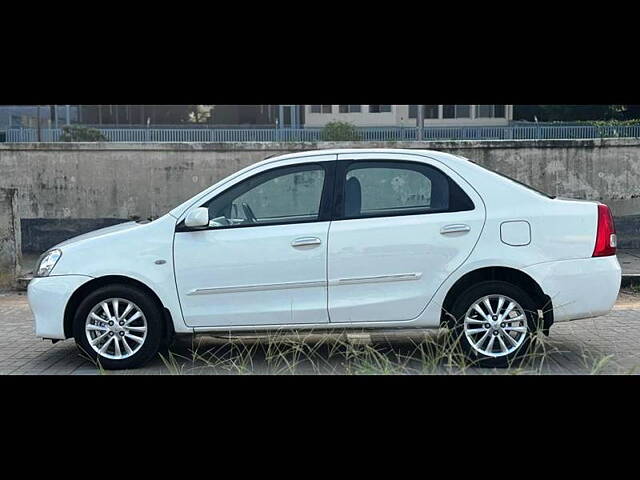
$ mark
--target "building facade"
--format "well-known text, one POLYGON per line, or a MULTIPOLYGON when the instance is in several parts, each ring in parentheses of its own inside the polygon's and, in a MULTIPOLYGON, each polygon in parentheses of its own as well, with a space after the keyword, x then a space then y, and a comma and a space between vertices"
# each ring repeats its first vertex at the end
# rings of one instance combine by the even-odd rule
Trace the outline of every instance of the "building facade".
MULTIPOLYGON (((349 122, 359 127, 412 126, 416 126, 418 109, 418 105, 304 105, 305 121, 305 127, 322 127, 331 121, 340 121, 349 122)), ((513 118, 513 105, 424 105, 424 126, 506 126, 513 118)))
POLYGON ((0 129, 17 128, 37 128, 39 116, 41 128, 49 128, 58 127, 66 124, 77 123, 79 111, 78 106, 72 105, 66 105, 28 106, 0 106, 0 129))
MULTIPOLYGON (((27 127, 35 129, 39 122, 42 128, 57 128, 67 124, 80 124, 111 127, 158 125, 186 126, 191 125, 213 125, 218 127, 277 128, 324 127, 328 122, 339 121, 349 122, 359 127, 417 126, 418 105, 58 105, 41 106, 0 106, 0 129, 27 127)), ((506 126, 513 120, 513 105, 424 105, 424 126, 506 126)))

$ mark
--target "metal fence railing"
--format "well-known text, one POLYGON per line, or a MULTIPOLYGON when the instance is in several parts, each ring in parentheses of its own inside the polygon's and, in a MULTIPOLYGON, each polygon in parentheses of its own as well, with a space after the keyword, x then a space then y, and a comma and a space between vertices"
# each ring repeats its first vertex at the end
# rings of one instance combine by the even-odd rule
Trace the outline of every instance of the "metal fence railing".
MULTIPOLYGON (((324 140, 322 129, 316 128, 286 129, 262 128, 129 128, 97 128, 110 142, 156 143, 179 142, 316 142, 324 140)), ((422 137, 424 141, 453 140, 530 140, 563 139, 624 138, 640 138, 640 125, 610 126, 573 125, 553 126, 537 126, 453 127, 424 127, 422 137)), ((418 137, 418 127, 363 127, 356 129, 358 137, 353 140, 368 141, 416 141, 418 137)), ((0 142, 38 142, 38 131, 33 128, 13 128, 0 132, 0 142)), ((39 137, 41 142, 58 142, 63 129, 48 129, 41 129, 39 137)))

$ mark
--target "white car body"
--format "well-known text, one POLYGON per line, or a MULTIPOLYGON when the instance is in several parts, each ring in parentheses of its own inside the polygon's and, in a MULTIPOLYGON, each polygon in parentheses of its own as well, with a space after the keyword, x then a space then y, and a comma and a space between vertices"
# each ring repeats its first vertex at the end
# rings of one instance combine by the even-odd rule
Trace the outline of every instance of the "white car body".
POLYGON ((128 223, 85 234, 56 246, 63 254, 48 277, 34 278, 28 286, 29 301, 35 317, 36 336, 51 339, 70 338, 75 294, 95 282, 126 280, 143 286, 160 300, 176 333, 286 329, 383 328, 439 328, 442 324, 442 311, 454 286, 472 272, 509 269, 526 274, 550 302, 554 322, 604 315, 615 305, 622 273, 615 255, 592 258, 598 225, 598 202, 548 198, 462 158, 432 150, 344 149, 297 153, 270 158, 231 175, 156 220, 146 224, 128 223), (465 211, 317 221, 312 222, 176 232, 189 213, 231 187, 261 172, 289 165, 376 160, 419 162, 437 168, 457 184, 471 199, 475 208, 465 211))

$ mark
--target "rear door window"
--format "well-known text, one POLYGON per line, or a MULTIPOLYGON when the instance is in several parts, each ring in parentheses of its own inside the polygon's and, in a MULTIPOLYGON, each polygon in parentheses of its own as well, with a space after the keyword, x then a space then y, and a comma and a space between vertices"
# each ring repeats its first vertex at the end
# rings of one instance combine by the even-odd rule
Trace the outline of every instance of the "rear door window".
POLYGON ((343 179, 342 204, 338 210, 338 218, 361 218, 421 214, 456 211, 473 210, 474 206, 470 198, 446 175, 435 167, 417 162, 387 161, 354 161, 347 165, 343 179))

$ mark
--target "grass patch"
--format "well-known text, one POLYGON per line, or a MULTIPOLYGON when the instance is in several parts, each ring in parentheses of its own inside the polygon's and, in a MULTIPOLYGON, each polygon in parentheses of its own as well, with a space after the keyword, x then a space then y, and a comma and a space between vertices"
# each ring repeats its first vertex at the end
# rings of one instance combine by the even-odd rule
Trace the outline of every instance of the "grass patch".
MULTIPOLYGON (((437 331, 378 339, 374 333, 370 343, 351 342, 345 334, 287 333, 273 333, 263 336, 247 338, 241 337, 208 341, 203 337, 192 339, 191 345, 185 345, 161 357, 167 372, 174 375, 190 374, 277 375, 430 375, 440 374, 457 375, 475 374, 538 375, 546 373, 553 373, 558 363, 568 352, 560 350, 542 333, 533 335, 526 351, 507 368, 480 368, 466 357, 448 329, 442 329, 437 331)), ((614 365, 612 355, 587 354, 585 349, 581 356, 581 370, 588 374, 599 375, 614 365)))

